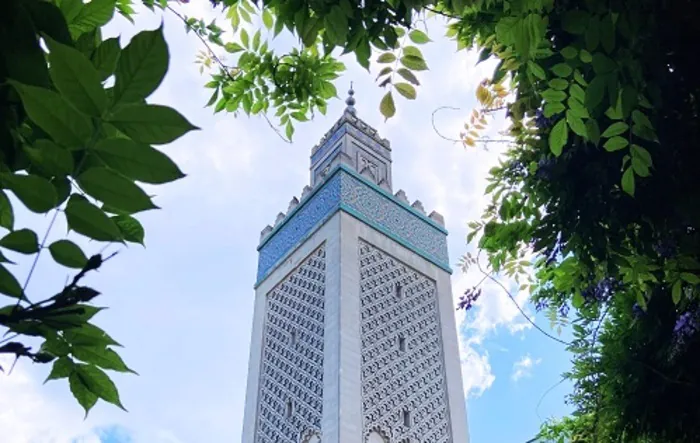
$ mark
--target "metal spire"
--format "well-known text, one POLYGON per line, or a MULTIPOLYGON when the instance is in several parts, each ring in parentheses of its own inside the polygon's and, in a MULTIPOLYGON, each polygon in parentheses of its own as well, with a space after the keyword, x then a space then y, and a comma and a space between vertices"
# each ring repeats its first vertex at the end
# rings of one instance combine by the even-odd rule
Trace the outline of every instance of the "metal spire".
POLYGON ((356 102, 354 97, 353 82, 351 82, 350 88, 348 92, 348 97, 345 102, 347 106, 345 111, 349 113, 354 115, 356 112, 356 110, 354 106, 356 102))

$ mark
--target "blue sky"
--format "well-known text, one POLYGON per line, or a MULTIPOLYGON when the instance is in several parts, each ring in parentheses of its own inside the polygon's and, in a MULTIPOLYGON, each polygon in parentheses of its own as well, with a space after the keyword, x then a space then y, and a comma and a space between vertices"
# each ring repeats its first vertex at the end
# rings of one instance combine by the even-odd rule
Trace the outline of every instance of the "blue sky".
MULTIPOLYGON (((103 293, 98 302, 110 307, 94 320, 125 346, 120 355, 141 375, 113 375, 129 414, 100 402, 86 419, 63 381, 41 385, 50 368, 20 361, 10 377, 0 376, 0 426, 4 443, 147 443, 240 442, 259 233, 307 185, 310 150, 340 115, 344 106, 341 99, 330 104, 328 114, 298 127, 293 145, 284 144, 262 119, 215 114, 203 107, 210 92, 201 87, 207 80, 193 63, 200 44, 172 15, 165 15, 165 30, 171 53, 170 71, 151 101, 175 107, 201 129, 162 149, 189 175, 176 183, 151 189, 161 210, 144 213, 141 219, 146 229, 146 248, 128 247, 88 281, 103 293)), ((373 81, 373 77, 348 59, 349 70, 337 84, 342 92, 354 80, 358 114, 393 143, 393 187, 405 189, 410 200, 420 199, 429 213, 433 208, 445 216, 452 264, 472 247, 466 245, 467 222, 478 218, 486 203, 483 193, 486 173, 497 161, 499 148, 466 150, 439 137, 432 129, 431 112, 439 106, 459 106, 463 111, 443 111, 435 121, 442 133, 456 135, 469 111, 475 106, 474 92, 478 82, 490 74, 494 64, 484 63, 475 68, 476 53, 456 53, 437 22, 432 24, 430 33, 435 41, 422 49, 431 69, 420 75, 419 97, 414 103, 399 99, 397 116, 385 124, 377 109, 383 92, 373 81)), ((557 382, 570 361, 561 347, 529 326, 498 286, 486 285, 481 299, 467 315, 456 313, 461 335, 461 354, 472 443, 523 442, 534 435, 542 419, 567 413, 563 400, 571 386, 560 384, 538 404, 546 390, 557 382)), ((30 295, 50 292, 64 283, 67 273, 43 256, 29 287, 30 295)), ((159 27, 161 14, 143 11, 132 25, 120 18, 108 26, 107 35, 121 35, 122 46, 140 29, 159 27)), ((16 203, 17 224, 43 233, 50 220, 22 211, 16 203)), ((456 269, 452 279, 455 297, 480 279, 476 272, 462 274, 456 269)), ((207 1, 199 0, 178 7, 184 14, 213 16, 207 1)), ((98 252, 103 245, 82 241, 72 232, 67 237, 80 242, 88 253, 98 252)), ((20 276, 26 273, 30 263, 15 255, 20 276)), ((65 222, 59 221, 50 238, 65 236, 65 222)), ((505 126, 500 119, 490 125, 494 133, 505 126)), ((520 293, 515 297, 524 305, 528 294, 520 293)), ((537 318, 538 324, 548 329, 545 319, 537 318)))

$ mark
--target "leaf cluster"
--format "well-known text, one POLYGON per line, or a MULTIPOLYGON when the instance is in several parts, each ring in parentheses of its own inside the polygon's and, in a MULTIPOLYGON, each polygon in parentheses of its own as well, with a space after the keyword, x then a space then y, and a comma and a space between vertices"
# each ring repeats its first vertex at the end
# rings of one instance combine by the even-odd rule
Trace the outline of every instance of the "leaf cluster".
MULTIPOLYGON (((160 85, 168 68, 169 52, 161 28, 136 34, 124 48, 118 38, 102 39, 101 29, 118 12, 128 17, 132 12, 130 1, 96 0, 84 4, 82 0, 10 0, 0 3, 0 226, 5 232, 0 239, 0 293, 14 301, 0 310, 0 325, 7 330, 0 352, 29 358, 38 363, 54 363, 49 379, 67 378, 74 395, 87 412, 99 398, 122 407, 117 391, 103 369, 133 373, 110 346, 119 345, 89 320, 102 309, 90 304, 100 292, 78 284, 85 274, 100 267, 104 261, 99 253, 88 257, 79 245, 65 238, 46 245, 32 229, 17 226, 13 210, 19 203, 34 213, 65 217, 69 231, 99 242, 144 244, 144 229, 136 217, 138 213, 158 208, 140 183, 159 185, 185 177, 176 164, 155 146, 169 143, 196 128, 174 109, 145 101, 160 85), (27 291, 29 277, 20 285, 10 253, 27 255, 33 262, 32 269, 45 248, 56 264, 79 270, 71 282, 55 295, 38 302, 27 291), (45 340, 35 352, 21 340, 30 336, 45 340)), ((42 238, 47 239, 53 220, 42 238)))

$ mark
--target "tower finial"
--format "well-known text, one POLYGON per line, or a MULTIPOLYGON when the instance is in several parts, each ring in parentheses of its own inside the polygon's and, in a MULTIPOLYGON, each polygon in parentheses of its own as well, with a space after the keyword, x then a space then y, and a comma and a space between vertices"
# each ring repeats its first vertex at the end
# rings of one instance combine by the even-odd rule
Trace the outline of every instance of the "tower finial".
POLYGON ((350 87, 350 88, 348 92, 348 97, 346 100, 346 112, 347 112, 354 115, 356 112, 354 106, 356 102, 354 96, 353 83, 351 80, 350 87))

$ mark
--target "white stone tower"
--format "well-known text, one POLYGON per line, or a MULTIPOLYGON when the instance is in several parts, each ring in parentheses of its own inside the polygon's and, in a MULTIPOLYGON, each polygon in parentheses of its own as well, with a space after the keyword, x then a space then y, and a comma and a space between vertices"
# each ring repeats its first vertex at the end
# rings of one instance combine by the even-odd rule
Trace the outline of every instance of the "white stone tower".
POLYGON ((304 188, 300 200, 293 198, 286 212, 278 214, 273 227, 267 226, 261 234, 243 435, 242 443, 468 443, 467 419, 459 361, 445 229, 442 216, 433 211, 428 217, 420 201, 410 204, 402 190, 392 194, 391 153, 389 142, 377 136, 377 131, 356 117, 351 89, 344 114, 311 152, 311 185, 304 188))

